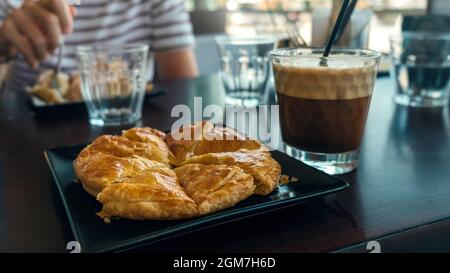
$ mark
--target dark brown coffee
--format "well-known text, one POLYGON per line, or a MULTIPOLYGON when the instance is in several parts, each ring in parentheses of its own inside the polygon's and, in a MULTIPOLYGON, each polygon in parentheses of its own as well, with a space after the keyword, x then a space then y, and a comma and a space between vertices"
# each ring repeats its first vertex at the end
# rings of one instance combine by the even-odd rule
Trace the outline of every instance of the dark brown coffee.
POLYGON ((357 150, 361 144, 370 102, 370 96, 360 98, 345 100, 326 100, 304 99, 278 94, 278 100, 280 107, 280 121, 283 139, 287 144, 304 151, 323 153, 339 153, 357 150))
POLYGON ((280 106, 280 122, 283 139, 287 144, 303 151, 319 153, 334 154, 359 150, 362 140, 370 102, 375 74, 374 66, 346 67, 344 63, 342 67, 297 67, 274 65, 275 78, 278 102, 280 106))

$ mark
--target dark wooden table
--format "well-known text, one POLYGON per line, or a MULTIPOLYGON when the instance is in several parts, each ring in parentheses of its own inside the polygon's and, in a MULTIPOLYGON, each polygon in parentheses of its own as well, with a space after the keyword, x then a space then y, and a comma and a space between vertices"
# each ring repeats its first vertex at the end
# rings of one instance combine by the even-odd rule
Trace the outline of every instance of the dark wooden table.
MULTIPOLYGON (((396 107, 392 102, 393 84, 389 78, 380 78, 377 83, 367 127, 360 166, 356 172, 343 176, 352 185, 346 191, 281 210, 197 232, 150 246, 142 250, 162 252, 195 251, 214 252, 313 252, 336 251, 367 251, 365 242, 375 239, 381 241, 382 251, 450 251, 450 207, 450 116, 448 110, 418 110, 396 107)), ((53 118, 35 117, 26 104, 26 97, 18 92, 8 91, 0 96, 0 252, 65 252, 66 243, 73 239, 62 204, 43 156, 43 150, 48 148, 88 142, 103 133, 113 133, 119 130, 102 130, 89 127, 86 116, 62 116, 55 113, 53 118)), ((209 76, 190 81, 179 81, 167 84, 170 93, 146 103, 142 124, 168 131, 176 118, 169 117, 172 106, 179 104, 192 105, 194 95, 203 97, 204 103, 223 103, 223 92, 217 76, 209 76)))

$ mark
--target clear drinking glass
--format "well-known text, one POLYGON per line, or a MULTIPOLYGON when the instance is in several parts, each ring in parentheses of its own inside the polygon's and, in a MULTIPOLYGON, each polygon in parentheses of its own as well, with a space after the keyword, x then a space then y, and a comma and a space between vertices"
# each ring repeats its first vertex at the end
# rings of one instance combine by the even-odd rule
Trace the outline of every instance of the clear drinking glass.
POLYGON ((275 38, 269 37, 218 37, 216 40, 221 56, 221 66, 220 75, 225 89, 226 103, 231 105, 256 106, 267 102, 271 71, 270 59, 269 52, 274 49, 276 42, 275 38))
POLYGON ((102 45, 82 46, 77 49, 79 61, 81 77, 81 86, 82 94, 88 108, 90 123, 95 126, 117 126, 136 123, 141 117, 146 84, 148 47, 147 45, 112 45, 102 45))
POLYGON ((274 73, 277 98, 280 109, 280 125, 286 153, 312 166, 331 174, 339 174, 352 171, 358 166, 359 154, 378 66, 381 54, 370 50, 346 49, 340 49, 332 50, 329 57, 322 58, 323 49, 278 49, 271 52, 274 73))
POLYGON ((443 34, 426 32, 405 32, 400 35, 390 36, 392 67, 391 72, 391 76, 395 79, 397 92, 394 99, 396 103, 407 106, 416 107, 440 107, 448 105, 449 101, 450 79, 450 34, 443 34))

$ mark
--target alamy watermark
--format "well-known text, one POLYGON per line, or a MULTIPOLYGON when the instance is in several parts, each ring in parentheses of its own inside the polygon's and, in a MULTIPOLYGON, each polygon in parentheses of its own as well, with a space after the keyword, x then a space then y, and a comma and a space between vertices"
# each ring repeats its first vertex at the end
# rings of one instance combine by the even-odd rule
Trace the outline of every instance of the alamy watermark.
POLYGON ((366 249, 370 251, 369 253, 381 253, 381 244, 377 241, 369 241, 366 246, 366 249))
MULTIPOLYGON (((207 105, 203 105, 202 97, 194 97, 194 104, 192 109, 187 105, 177 105, 172 108, 171 115, 172 118, 178 118, 173 124, 171 129, 172 133, 172 137, 176 140, 199 140, 203 139, 210 140, 223 140, 224 135, 220 134, 205 134, 204 130, 209 128, 198 126, 192 135, 191 130, 180 130, 180 128, 188 128, 196 122, 208 120, 217 127, 218 126, 233 128, 238 132, 251 138, 257 139, 266 144, 269 148, 276 149, 280 144, 280 139, 277 135, 273 134, 273 130, 278 127, 279 119, 279 105, 261 105, 257 107, 244 107, 228 105, 224 107, 212 104, 207 105)), ((227 135, 225 140, 232 140, 237 136, 227 135)))
POLYGON ((66 250, 67 250, 71 251, 68 253, 81 253, 82 247, 81 249, 81 244, 77 241, 72 241, 68 242, 66 246, 66 250))

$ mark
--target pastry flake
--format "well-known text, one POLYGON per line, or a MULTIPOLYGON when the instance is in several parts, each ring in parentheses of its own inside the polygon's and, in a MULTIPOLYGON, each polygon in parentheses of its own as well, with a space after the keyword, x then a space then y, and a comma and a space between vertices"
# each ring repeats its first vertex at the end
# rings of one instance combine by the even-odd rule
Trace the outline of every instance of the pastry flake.
POLYGON ((105 188, 115 183, 120 183, 125 178, 144 171, 149 171, 166 167, 164 164, 135 155, 128 157, 120 157, 100 152, 78 157, 74 162, 74 167, 75 173, 85 190, 95 197, 105 188))
POLYGON ((122 136, 105 135, 98 138, 91 144, 81 152, 79 156, 84 156, 88 154, 96 153, 100 152, 110 154, 119 157, 130 157, 134 155, 141 156, 148 159, 160 162, 170 167, 170 159, 169 150, 160 149, 156 144, 149 142, 142 142, 130 140, 129 138, 122 136))
POLYGON ((179 179, 180 184, 184 189, 187 195, 193 199, 197 204, 199 213, 203 215, 234 206, 234 205, 252 195, 255 188, 252 176, 246 174, 243 170, 236 166, 218 165, 188 164, 174 169, 179 179))
POLYGON ((166 134, 158 130, 148 127, 143 128, 133 128, 123 132, 122 136, 132 141, 136 142, 152 144, 155 150, 159 150, 159 155, 160 159, 159 160, 167 164, 170 162, 174 161, 175 158, 168 146, 164 140, 166 136, 166 134))

